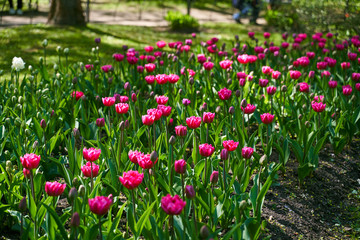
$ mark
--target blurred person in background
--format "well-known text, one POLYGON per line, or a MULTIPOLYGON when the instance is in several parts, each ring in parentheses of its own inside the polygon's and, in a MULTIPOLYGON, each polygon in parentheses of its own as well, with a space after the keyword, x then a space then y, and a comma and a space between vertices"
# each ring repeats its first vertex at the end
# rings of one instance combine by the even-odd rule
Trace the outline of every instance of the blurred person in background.
POLYGON ((257 24, 256 21, 258 17, 260 10, 260 0, 232 0, 232 5, 240 11, 238 12, 233 15, 233 19, 238 23, 242 23, 240 21, 241 17, 246 16, 247 16, 249 12, 253 13, 251 14, 250 23, 257 24))
POLYGON ((22 0, 17 0, 17 10, 15 11, 14 7, 13 0, 9 0, 10 10, 9 9, 9 14, 14 15, 16 12, 18 15, 22 15, 23 14, 22 9, 23 4, 22 0))

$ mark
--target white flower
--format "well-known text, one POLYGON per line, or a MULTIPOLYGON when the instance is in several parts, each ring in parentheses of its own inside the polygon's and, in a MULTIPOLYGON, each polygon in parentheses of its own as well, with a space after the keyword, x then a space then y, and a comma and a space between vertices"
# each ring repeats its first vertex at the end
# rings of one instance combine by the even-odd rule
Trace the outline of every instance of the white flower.
POLYGON ((19 57, 14 57, 12 61, 12 69, 14 69, 19 72, 21 70, 25 68, 25 63, 21 57, 17 58, 19 57))

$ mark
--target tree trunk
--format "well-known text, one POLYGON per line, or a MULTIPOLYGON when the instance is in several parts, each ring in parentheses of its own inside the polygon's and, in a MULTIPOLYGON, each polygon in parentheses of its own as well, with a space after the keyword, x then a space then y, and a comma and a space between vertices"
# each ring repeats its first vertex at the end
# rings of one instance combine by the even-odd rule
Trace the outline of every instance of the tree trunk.
POLYGON ((86 25, 84 16, 81 4, 81 0, 52 0, 51 2, 50 11, 48 17, 48 23, 50 24, 61 25, 86 25))
POLYGON ((187 15, 190 15, 191 5, 191 0, 187 0, 187 15))

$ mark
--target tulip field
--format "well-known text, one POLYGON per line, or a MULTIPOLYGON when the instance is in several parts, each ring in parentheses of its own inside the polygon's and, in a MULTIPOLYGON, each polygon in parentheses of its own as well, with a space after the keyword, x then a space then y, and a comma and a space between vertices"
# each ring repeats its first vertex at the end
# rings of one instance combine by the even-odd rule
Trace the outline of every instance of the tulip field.
MULTIPOLYGON (((0 217, 19 239, 251 239, 266 238, 267 221, 262 212, 269 192, 278 184, 279 175, 284 180, 289 172, 289 163, 296 177, 297 192, 304 190, 321 166, 319 158, 323 152, 331 152, 333 156, 341 154, 358 139, 360 127, 360 35, 347 38, 331 33, 283 33, 281 41, 273 42, 271 33, 249 32, 246 36, 235 36, 231 45, 223 43, 219 38, 202 39, 195 33, 187 35, 185 41, 169 42, 161 39, 143 48, 122 45, 111 55, 102 53, 102 45, 106 43, 100 36, 95 39, 84 62, 70 62, 71 46, 57 46, 55 55, 49 56, 49 41, 45 39, 37 44, 41 50, 36 64, 31 65, 17 53, 9 63, 8 75, 0 76, 0 217)), ((271 200, 276 206, 277 198, 271 194, 271 200)))

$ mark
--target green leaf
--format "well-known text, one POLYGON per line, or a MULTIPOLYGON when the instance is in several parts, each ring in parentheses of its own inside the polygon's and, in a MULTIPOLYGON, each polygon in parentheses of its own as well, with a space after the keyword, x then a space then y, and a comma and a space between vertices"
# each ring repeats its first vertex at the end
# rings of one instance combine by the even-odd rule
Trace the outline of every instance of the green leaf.
POLYGON ((44 204, 43 205, 46 209, 51 215, 54 219, 56 223, 61 235, 63 239, 68 239, 68 236, 63 224, 54 210, 50 207, 44 204))
POLYGON ((148 221, 149 220, 149 216, 152 210, 156 203, 156 201, 154 202, 150 205, 140 218, 136 224, 136 228, 138 235, 140 235, 144 226, 148 221))
POLYGON ((111 240, 115 237, 113 236, 114 234, 114 230, 118 228, 119 223, 120 223, 123 211, 126 205, 126 202, 125 202, 120 209, 117 214, 113 222, 112 223, 111 227, 109 228, 108 233, 107 240, 111 240))

